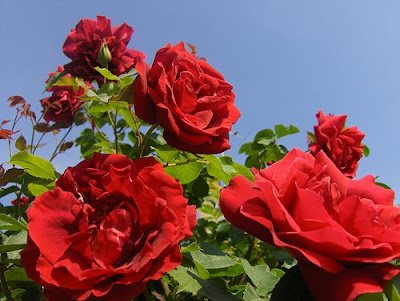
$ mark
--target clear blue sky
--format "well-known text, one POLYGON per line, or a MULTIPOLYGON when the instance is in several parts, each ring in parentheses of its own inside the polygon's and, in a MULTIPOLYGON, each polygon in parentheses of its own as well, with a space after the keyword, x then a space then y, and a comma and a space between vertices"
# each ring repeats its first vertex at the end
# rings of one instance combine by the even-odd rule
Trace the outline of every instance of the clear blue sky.
MULTIPOLYGON (((288 147, 296 146, 306 150, 306 132, 316 124, 315 114, 321 109, 325 113, 348 114, 347 126, 356 125, 366 134, 365 142, 371 150, 370 157, 361 159, 358 177, 368 174, 379 175, 381 180, 399 191, 400 150, 400 1, 345 0, 327 1, 268 1, 264 0, 238 1, 231 0, 217 1, 105 1, 99 0, 71 1, 8 1, 0 0, 0 54, 1 60, 0 77, 1 81, 0 98, 1 120, 12 118, 6 99, 13 95, 22 95, 31 103, 36 111, 40 111, 39 99, 46 97, 42 93, 47 74, 68 61, 62 52, 62 45, 71 28, 82 18, 94 18, 99 14, 111 17, 113 26, 126 22, 136 30, 129 45, 146 53, 150 64, 156 51, 167 43, 187 42, 197 45, 200 56, 206 57, 211 64, 222 73, 233 86, 237 96, 236 103, 243 115, 234 128, 242 137, 252 138, 259 129, 270 128, 279 123, 297 125, 302 132, 283 141, 288 147)), ((68 155, 54 161, 60 172, 68 165, 74 165, 79 161, 76 151, 68 155)), ((228 154, 242 160, 237 154, 238 147, 246 141, 238 137, 232 137, 232 149, 228 154)), ((0 156, 1 163, 9 159, 6 143, 2 142, 0 156)))

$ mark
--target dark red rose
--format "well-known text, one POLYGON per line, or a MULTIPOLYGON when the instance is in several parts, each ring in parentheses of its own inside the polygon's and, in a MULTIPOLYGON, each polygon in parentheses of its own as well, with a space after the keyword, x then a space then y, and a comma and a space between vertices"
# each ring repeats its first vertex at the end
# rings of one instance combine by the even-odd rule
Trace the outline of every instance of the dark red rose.
POLYGON ((140 57, 144 59, 145 55, 141 52, 136 50, 126 49, 134 30, 125 23, 121 25, 111 28, 110 20, 103 16, 97 16, 97 20, 85 19, 81 20, 68 36, 63 46, 63 53, 73 61, 65 65, 65 69, 71 74, 91 82, 95 80, 102 83, 103 77, 93 67, 107 67, 114 75, 120 75, 127 72, 134 67, 136 60, 140 57), (108 51, 108 59, 105 61, 99 58, 99 51, 104 51, 105 47, 108 51))
POLYGON ((400 257, 400 208, 393 206, 394 191, 375 185, 373 176, 367 176, 359 180, 346 178, 322 150, 314 157, 295 148, 287 154, 282 160, 256 174, 254 183, 241 176, 233 178, 228 187, 221 191, 221 209, 226 218, 234 225, 270 244, 284 248, 298 260, 300 269, 312 293, 317 300, 332 301, 354 300, 359 294, 382 291, 387 280, 400 273, 399 268, 386 262, 400 257))
POLYGON ((29 277, 45 288, 45 296, 50 300, 114 300, 127 301, 141 293, 149 280, 157 280, 165 273, 179 265, 182 258, 179 248, 179 242, 192 235, 192 231, 196 223, 196 212, 194 206, 188 206, 181 185, 174 179, 165 173, 161 165, 153 158, 144 158, 133 161, 126 156, 113 154, 107 155, 95 153, 92 159, 87 159, 74 167, 68 168, 56 183, 56 188, 37 197, 28 211, 28 223, 29 234, 27 247, 21 252, 21 261, 29 277))
POLYGON ((53 86, 53 92, 51 96, 41 100, 40 101, 43 108, 44 119, 48 122, 52 121, 59 124, 63 124, 67 126, 72 125, 74 118, 75 114, 79 111, 80 106, 85 102, 79 98, 85 95, 85 90, 81 87, 74 91, 72 87, 68 86, 59 87, 53 86))
POLYGON ((138 117, 152 124, 157 123, 164 129, 164 137, 168 144, 180 150, 196 153, 210 154, 219 153, 230 148, 229 141, 229 133, 233 125, 241 115, 234 105, 235 95, 232 91, 232 86, 225 81, 224 77, 204 60, 198 60, 195 55, 186 50, 183 43, 172 46, 168 45, 157 52, 154 62, 151 68, 140 59, 136 67, 139 74, 136 83, 134 98, 135 111, 138 117))
POLYGON ((365 135, 365 134, 358 130, 356 126, 345 128, 346 115, 334 116, 325 116, 321 110, 316 116, 318 120, 318 126, 314 126, 316 142, 309 145, 309 149, 314 156, 322 149, 327 155, 342 172, 342 173, 351 178, 355 177, 358 166, 358 162, 361 158, 363 154, 363 146, 361 142, 365 135))
POLYGON ((11 203, 13 206, 17 206, 17 203, 19 207, 23 207, 28 204, 29 200, 29 198, 25 196, 24 196, 20 197, 20 199, 18 203, 17 200, 17 199, 12 200, 11 203))

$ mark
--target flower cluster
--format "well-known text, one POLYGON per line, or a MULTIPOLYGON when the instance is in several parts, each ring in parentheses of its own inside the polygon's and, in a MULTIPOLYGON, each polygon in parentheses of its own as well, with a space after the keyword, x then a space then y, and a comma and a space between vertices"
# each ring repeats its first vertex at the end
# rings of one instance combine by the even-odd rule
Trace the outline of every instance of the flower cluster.
MULTIPOLYGON (((363 149, 364 134, 355 127, 345 128, 346 116, 317 114, 318 124, 310 136, 309 153, 296 149, 288 151, 275 140, 299 130, 295 127, 276 126, 274 131, 267 129, 260 131, 253 142, 246 143, 246 153, 256 159, 256 164, 246 162, 247 167, 269 166, 264 169, 251 172, 228 157, 218 157, 203 154, 218 154, 230 148, 229 133, 240 116, 232 86, 204 59, 197 58, 195 46, 189 44, 191 52, 181 43, 158 50, 151 66, 144 61, 145 56, 142 52, 126 48, 134 30, 125 23, 112 28, 109 19, 99 15, 96 20, 82 19, 67 37, 62 49, 71 61, 48 76, 62 81, 46 89, 53 94, 41 100, 44 120, 71 127, 85 99, 96 100, 85 104, 85 112, 93 129, 85 129, 76 141, 86 159, 74 167, 70 167, 56 180, 56 170, 32 172, 33 166, 52 164, 33 155, 41 140, 28 155, 25 137, 18 137, 21 153, 9 163, 21 164, 30 176, 23 176, 23 184, 17 179, 24 171, 15 167, 8 174, 1 170, 0 183, 14 180, 18 185, 8 191, 16 192, 18 199, 11 202, 17 215, 28 207, 28 244, 21 253, 21 262, 28 276, 43 288, 47 300, 129 300, 147 292, 146 286, 180 265, 183 258, 179 247, 192 242, 184 259, 190 262, 175 274, 181 276, 175 279, 171 271, 171 283, 216 284, 216 275, 229 276, 237 289, 234 297, 252 297, 269 298, 270 291, 260 289, 251 271, 267 273, 265 266, 251 267, 252 246, 237 250, 231 237, 221 240, 229 256, 211 248, 211 254, 205 254, 199 236, 218 232, 213 239, 235 230, 226 221, 271 245, 286 249, 298 262, 298 266, 313 296, 319 301, 353 300, 363 293, 380 292, 389 280, 400 273, 400 268, 388 262, 400 257, 400 208, 393 206, 394 191, 375 185, 373 175, 354 180, 363 149), (196 208, 188 202, 201 206, 209 201, 204 212, 216 215, 215 231, 200 230, 191 238, 197 222, 196 208), (107 124, 113 126, 114 142, 101 129, 107 124), (189 176, 179 184, 180 167, 189 176), (244 288, 245 272, 257 288, 249 284, 244 288), (142 125, 146 122, 152 125, 142 136, 142 125), (26 182, 31 178, 41 179, 39 185, 26 182), (231 259, 241 253, 249 260, 231 259), (221 264, 215 267, 208 264, 208 258, 221 264), (220 191, 220 180, 230 184, 220 191), (97 91, 92 84, 95 80, 99 86, 97 91), (134 145, 125 143, 127 136, 134 145)), ((21 103, 23 116, 30 116, 32 124, 36 117, 22 97, 9 98, 12 107, 21 103)), ((73 141, 65 142, 65 135, 52 155, 73 146, 73 141)), ((8 216, 12 229, 26 231, 25 224, 8 216)), ((6 120, 0 126, 0 139, 10 140, 16 121, 11 130, 1 129, 6 120)), ((168 283, 156 283, 168 291, 168 283)), ((153 291, 154 297, 160 300, 164 297, 153 291)), ((277 278, 271 270, 270 278, 277 278)))

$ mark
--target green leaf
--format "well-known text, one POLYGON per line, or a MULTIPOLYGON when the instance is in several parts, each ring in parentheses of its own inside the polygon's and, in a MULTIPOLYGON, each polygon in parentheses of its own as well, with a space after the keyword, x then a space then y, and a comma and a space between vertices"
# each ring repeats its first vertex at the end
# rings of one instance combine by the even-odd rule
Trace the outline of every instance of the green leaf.
POLYGON ((312 143, 315 143, 316 142, 316 138, 315 134, 311 132, 307 132, 307 140, 312 143))
POLYGON ((386 184, 381 182, 375 182, 375 184, 382 187, 387 189, 391 189, 392 191, 392 188, 386 184))
POLYGON ((198 274, 197 274, 201 279, 206 280, 210 278, 210 274, 204 266, 196 261, 197 260, 193 260, 193 262, 195 265, 198 272, 198 274))
POLYGON ((270 271, 269 267, 266 265, 261 265, 251 266, 246 259, 241 259, 243 267, 246 273, 257 288, 256 290, 259 295, 265 296, 274 289, 275 285, 279 282, 279 277, 277 277, 275 273, 270 271))
POLYGON ((63 77, 59 79, 54 83, 54 86, 72 86, 73 88, 77 88, 78 86, 78 85, 74 78, 67 77, 63 77))
POLYGON ((236 261, 231 258, 220 250, 215 246, 209 243, 201 242, 202 251, 194 252, 190 252, 191 258, 199 263, 207 269, 219 269, 227 267, 236 265, 236 261))
POLYGON ((237 261, 237 263, 235 265, 224 268, 216 269, 209 269, 210 276, 214 278, 217 277, 234 277, 240 275, 244 273, 244 270, 242 265, 240 261, 237 261))
POLYGON ((201 288, 201 286, 197 280, 193 278, 189 272, 190 272, 194 273, 194 269, 188 268, 182 266, 178 266, 177 268, 169 272, 168 272, 178 283, 179 284, 177 293, 184 292, 193 293, 191 294, 196 295, 201 288))
POLYGON ((225 156, 217 157, 213 155, 206 155, 205 158, 209 163, 207 169, 208 174, 216 178, 221 180, 228 185, 230 180, 235 176, 240 174, 252 181, 254 180, 254 176, 252 172, 247 168, 233 161, 232 157, 225 156))
POLYGON ((49 190, 50 190, 54 189, 55 183, 55 181, 51 180, 46 180, 42 181, 38 180, 36 181, 28 184, 28 189, 31 193, 32 195, 36 197, 40 195, 49 190))
MULTIPOLYGON (((8 238, 4 239, 3 244, 3 245, 7 245, 26 244, 27 242, 27 231, 19 231, 18 233, 10 235, 8 238)), ((8 254, 8 259, 12 260, 16 260, 20 258, 20 255, 18 250, 16 251, 10 251, 8 254)))
POLYGON ((119 76, 119 77, 121 80, 125 78, 130 77, 137 74, 137 70, 134 68, 133 68, 127 73, 125 73, 119 76))
POLYGON ((275 126, 275 130, 277 137, 277 138, 281 138, 288 135, 293 134, 300 132, 300 130, 296 127, 292 125, 291 125, 288 127, 285 126, 281 124, 275 126))
POLYGON ((193 161, 183 165, 171 166, 164 167, 165 171, 165 172, 176 179, 178 179, 181 184, 186 184, 191 182, 196 179, 199 175, 203 167, 203 163, 193 161))
MULTIPOLYGON (((10 168, 12 169, 7 170, 5 174, 0 179, 0 186, 3 186, 12 181, 16 179, 19 175, 23 174, 23 169, 14 168, 10 168)), ((2 194, 1 196, 3 196, 2 194)))
POLYGON ((119 81, 120 79, 109 71, 107 68, 95 67, 94 69, 100 73, 100 74, 106 78, 106 79, 111 80, 119 81))
POLYGON ((166 162, 170 162, 170 163, 174 162, 178 159, 180 152, 174 148, 173 148, 168 145, 161 145, 154 148, 157 154, 162 161, 166 162))
POLYGON ((39 178, 48 179, 48 178, 55 179, 55 170, 52 164, 48 161, 44 159, 26 152, 19 152, 14 155, 11 159, 9 163, 12 164, 17 165, 25 169, 26 172, 31 175, 39 178))
POLYGON ((249 142, 247 143, 246 143, 242 145, 241 146, 239 150, 239 154, 243 153, 247 153, 245 154, 250 155, 258 153, 258 151, 252 149, 254 148, 252 148, 253 142, 249 142))
POLYGON ((384 291, 384 292, 387 297, 389 301, 400 301, 400 292, 399 294, 400 288, 400 276, 396 276, 390 280, 386 285, 384 291))
POLYGON ((20 135, 15 142, 15 146, 18 150, 22 151, 25 150, 26 146, 26 139, 21 135, 20 135))
POLYGON ((118 83, 112 82, 107 82, 103 84, 102 84, 101 88, 97 91, 97 94, 101 94, 104 93, 110 96, 112 96, 116 94, 119 88, 117 84, 118 83))
POLYGON ((61 78, 67 74, 67 72, 65 69, 64 71, 55 73, 48 81, 48 82, 45 89, 46 90, 59 80, 61 78))
POLYGON ((253 286, 248 283, 247 282, 246 287, 243 296, 243 300, 246 301, 259 301, 266 300, 261 298, 260 297, 256 291, 253 286))
POLYGON ((0 229, 7 229, 7 225, 12 225, 13 231, 14 229, 21 230, 27 230, 27 229, 26 225, 23 224, 17 220, 12 217, 7 215, 3 213, 0 213, 0 221, 3 222, 1 226, 0 224, 0 229))
POLYGON ((228 292, 224 282, 221 278, 217 278, 204 280, 199 277, 194 269, 180 266, 173 270, 168 273, 179 283, 177 293, 183 292, 187 292, 196 295, 203 295, 211 300, 218 301, 222 300, 227 301, 233 301, 240 300, 235 296, 228 292))
POLYGON ((266 129, 259 131, 256 135, 253 141, 257 141, 263 139, 271 139, 275 137, 275 133, 270 129, 266 129))
POLYGON ((31 282, 31 281, 26 274, 25 269, 22 267, 16 267, 18 268, 13 268, 6 271, 5 274, 5 275, 7 282, 12 281, 22 281, 31 282))
POLYGON ((383 293, 368 293, 366 294, 361 295, 355 300, 360 301, 389 301, 383 293))
POLYGON ((110 101, 111 96, 110 96, 105 93, 98 94, 92 90, 88 89, 87 91, 86 89, 86 96, 79 97, 81 98, 81 99, 86 101, 91 100, 99 102, 108 103, 109 99, 110 101))
POLYGON ((370 153, 370 152, 369 148, 365 145, 362 147, 363 151, 363 155, 366 157, 368 157, 370 153))
POLYGON ((125 77, 121 79, 120 80, 120 88, 122 89, 127 86, 131 84, 135 81, 135 78, 131 77, 125 77))
POLYGON ((4 253, 17 250, 23 249, 26 245, 27 244, 14 244, 10 245, 0 245, 0 253, 4 253))

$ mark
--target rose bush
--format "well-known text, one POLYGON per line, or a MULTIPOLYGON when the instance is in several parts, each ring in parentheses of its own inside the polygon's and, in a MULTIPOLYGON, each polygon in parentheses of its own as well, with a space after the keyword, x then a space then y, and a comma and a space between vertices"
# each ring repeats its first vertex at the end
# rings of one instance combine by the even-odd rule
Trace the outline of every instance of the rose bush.
POLYGON ((262 240, 279 247, 283 247, 299 261, 299 266, 314 296, 319 300, 352 300, 361 294, 371 292, 380 292, 388 280, 400 272, 399 268, 387 262, 400 256, 400 208, 393 206, 394 191, 375 185, 373 176, 367 176, 359 180, 352 180, 344 176, 329 158, 321 151, 314 157, 295 148, 287 154, 282 160, 255 174, 255 184, 242 176, 233 177, 228 187, 222 190, 220 200, 222 213, 231 223, 262 240))
POLYGON ((196 214, 194 206, 188 206, 180 184, 164 172, 162 166, 152 158, 142 158, 134 161, 123 155, 106 155, 96 153, 92 159, 87 159, 76 166, 68 168, 58 180, 55 189, 37 197, 28 211, 29 227, 29 235, 27 247, 21 252, 21 261, 30 277, 45 288, 45 296, 50 300, 130 300, 141 293, 149 280, 157 280, 166 272, 179 265, 182 258, 179 248, 179 242, 191 235, 196 222, 196 214))
POLYGON ((211 154, 220 153, 229 148, 229 133, 233 125, 241 115, 234 105, 235 96, 232 90, 232 86, 226 82, 223 76, 209 65, 205 60, 197 59, 195 55, 186 50, 183 43, 172 46, 168 45, 157 52, 151 68, 140 59, 136 67, 139 74, 136 83, 134 98, 135 111, 138 117, 152 124, 159 124, 164 130, 164 137, 168 144, 180 150, 196 153, 211 154))
POLYGON ((356 174, 358 166, 358 162, 361 158, 363 154, 363 149, 362 140, 365 136, 362 132, 358 130, 356 126, 345 128, 346 115, 334 116, 325 115, 320 110, 316 116, 318 120, 318 125, 314 127, 316 141, 310 144, 309 148, 312 154, 315 155, 322 149, 341 171, 347 176, 353 178, 356 174))
POLYGON ((107 67, 114 75, 120 75, 129 71, 135 64, 138 58, 145 58, 145 55, 139 51, 126 48, 134 31, 127 23, 111 28, 110 20, 103 16, 97 16, 97 20, 86 19, 82 19, 71 32, 68 36, 63 46, 63 51, 72 61, 64 66, 69 73, 90 82, 96 80, 101 83, 105 79, 93 67, 107 67), (107 54, 101 53, 99 59, 99 53, 103 48, 107 54), (107 56, 107 58, 101 58, 101 56, 107 56))

